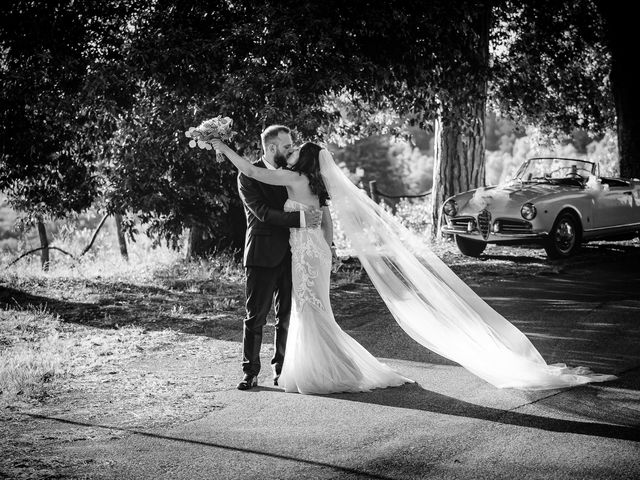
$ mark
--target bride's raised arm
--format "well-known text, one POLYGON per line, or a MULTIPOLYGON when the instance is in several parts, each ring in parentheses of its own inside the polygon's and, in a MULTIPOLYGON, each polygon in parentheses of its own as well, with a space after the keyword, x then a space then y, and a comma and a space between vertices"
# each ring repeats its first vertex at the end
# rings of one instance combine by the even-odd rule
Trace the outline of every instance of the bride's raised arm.
POLYGON ((304 177, 298 173, 288 170, 281 169, 279 170, 272 170, 255 166, 246 159, 240 156, 227 145, 219 139, 208 140, 216 151, 225 155, 238 169, 242 173, 263 183, 282 186, 293 185, 304 180, 304 177))

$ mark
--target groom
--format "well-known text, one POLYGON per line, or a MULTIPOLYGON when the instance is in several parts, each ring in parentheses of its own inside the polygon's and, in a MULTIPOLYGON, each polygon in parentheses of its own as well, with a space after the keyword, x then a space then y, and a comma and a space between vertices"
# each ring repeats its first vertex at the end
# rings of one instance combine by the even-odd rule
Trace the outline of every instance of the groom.
MULTIPOLYGON (((239 173, 238 184, 240 197, 243 202, 247 224, 244 254, 244 264, 246 271, 246 315, 243 328, 243 378, 236 388, 246 390, 257 386, 257 377, 260 370, 260 354, 263 330, 273 301, 275 313, 275 329, 274 354, 271 362, 274 374, 274 385, 277 385, 284 358, 291 306, 291 254, 289 244, 289 228, 314 227, 320 224, 321 210, 298 212, 284 212, 283 208, 288 195, 285 187, 264 184, 239 173)), ((266 128, 261 135, 263 157, 254 164, 264 168, 275 169, 285 167, 287 159, 294 151, 290 128, 282 125, 273 125, 266 128)))

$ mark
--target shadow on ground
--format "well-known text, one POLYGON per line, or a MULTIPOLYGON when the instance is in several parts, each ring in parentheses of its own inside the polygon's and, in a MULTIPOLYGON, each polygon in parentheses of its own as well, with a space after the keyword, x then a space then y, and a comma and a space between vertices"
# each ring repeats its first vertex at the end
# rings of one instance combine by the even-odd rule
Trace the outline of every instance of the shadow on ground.
MULTIPOLYGON (((492 249, 479 260, 459 255, 447 259, 453 270, 492 306, 529 336, 550 364, 558 361, 589 366, 605 373, 617 373, 621 363, 637 360, 626 347, 615 351, 602 351, 601 346, 606 342, 627 344, 640 342, 640 303, 636 301, 640 277, 640 247, 608 243, 585 247, 576 258, 552 262, 546 261, 539 251, 501 247, 492 249)), ((47 285, 40 283, 19 289, 0 283, 0 308, 9 309, 45 308, 65 322, 100 328, 117 328, 133 325, 149 330, 171 329, 179 332, 230 341, 241 341, 244 312, 244 286, 240 283, 217 283, 214 288, 165 278, 161 273, 156 285, 140 285, 132 283, 81 279, 70 279, 47 285)), ((356 260, 343 265, 334 275, 331 295, 336 318, 342 327, 378 357, 447 365, 455 364, 429 351, 409 338, 398 326, 356 260)), ((272 328, 266 327, 264 342, 272 342, 272 328)))
POLYGON ((242 319, 244 315, 243 304, 239 299, 242 294, 239 288, 227 288, 224 293, 194 292, 121 282, 116 284, 97 281, 83 281, 78 294, 73 294, 74 282, 70 281, 64 285, 66 291, 51 289, 45 293, 34 293, 0 284, 0 309, 24 310, 43 309, 52 314, 59 316, 61 321, 96 328, 111 329, 134 325, 149 330, 160 330, 169 329, 184 333, 207 336, 224 340, 238 340, 241 335, 242 319), (84 297, 82 301, 78 301, 78 297, 84 297), (61 294, 65 294, 63 299, 59 298, 61 294))
MULTIPOLYGON (((549 431, 619 439, 640 442, 640 420, 630 410, 628 415, 618 415, 618 418, 611 418, 611 412, 602 412, 602 418, 590 418, 586 421, 555 418, 478 405, 435 392, 423 389, 418 383, 395 388, 376 390, 369 393, 349 394, 336 394, 331 396, 343 400, 402 408, 483 420, 509 425, 539 429, 549 431)), ((593 387, 585 386, 572 389, 574 396, 584 402, 591 400, 591 405, 598 404, 593 387)), ((607 382, 608 386, 615 387, 615 382, 607 382)), ((558 408, 559 411, 567 412, 567 408, 558 408)), ((573 413, 582 413, 574 408, 573 413)), ((619 384, 624 384, 625 380, 621 379, 619 384)), ((603 407, 606 402, 601 402, 603 407)))

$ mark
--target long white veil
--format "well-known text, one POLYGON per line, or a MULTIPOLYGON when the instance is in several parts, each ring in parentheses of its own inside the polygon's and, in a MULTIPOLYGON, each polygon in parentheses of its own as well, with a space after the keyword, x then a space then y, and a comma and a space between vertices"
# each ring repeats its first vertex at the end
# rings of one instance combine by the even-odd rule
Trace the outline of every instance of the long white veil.
POLYGON ((553 389, 616 379, 611 375, 595 374, 585 367, 570 368, 563 364, 548 365, 526 336, 485 302, 467 285, 461 280, 415 235, 408 230, 352 183, 335 163, 329 151, 324 148, 320 154, 321 173, 331 199, 331 207, 336 219, 375 287, 397 322, 409 336, 430 350, 461 365, 468 370, 496 387, 535 390, 553 389))

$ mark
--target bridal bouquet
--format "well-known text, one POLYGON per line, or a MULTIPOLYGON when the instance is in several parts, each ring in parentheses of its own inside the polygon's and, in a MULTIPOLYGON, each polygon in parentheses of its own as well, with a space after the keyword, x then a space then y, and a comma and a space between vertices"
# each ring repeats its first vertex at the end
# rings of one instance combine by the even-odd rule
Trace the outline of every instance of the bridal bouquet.
MULTIPOLYGON (((204 121, 198 127, 190 127, 185 133, 186 137, 191 138, 189 145, 192 148, 198 147, 202 149, 211 150, 212 147, 209 141, 216 138, 226 141, 230 140, 236 132, 232 130, 233 119, 219 115, 215 117, 204 121)), ((223 155, 217 152, 216 157, 218 162, 224 161, 223 155)))

